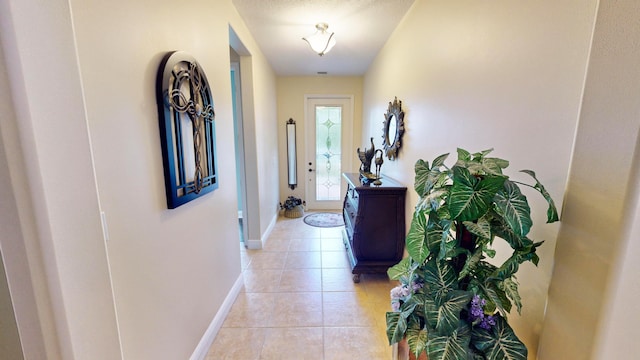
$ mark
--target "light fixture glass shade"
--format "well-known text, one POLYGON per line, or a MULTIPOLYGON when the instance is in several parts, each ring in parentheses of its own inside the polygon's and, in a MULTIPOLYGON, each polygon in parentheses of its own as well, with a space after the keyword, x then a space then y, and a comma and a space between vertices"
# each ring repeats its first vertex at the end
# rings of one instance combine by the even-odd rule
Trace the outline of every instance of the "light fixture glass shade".
POLYGON ((307 41, 310 46, 318 55, 322 56, 329 52, 336 43, 335 37, 333 32, 327 32, 328 25, 325 23, 320 23, 316 25, 317 32, 312 35, 302 39, 307 41))

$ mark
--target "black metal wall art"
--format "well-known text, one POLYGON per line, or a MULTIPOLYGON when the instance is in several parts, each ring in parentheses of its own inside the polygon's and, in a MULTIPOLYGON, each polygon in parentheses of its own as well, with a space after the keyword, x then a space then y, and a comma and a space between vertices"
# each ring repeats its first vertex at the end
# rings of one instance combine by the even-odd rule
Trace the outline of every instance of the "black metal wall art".
POLYGON ((181 51, 167 53, 161 62, 157 76, 156 89, 163 160, 167 203, 168 208, 173 209, 212 191, 218 187, 218 180, 215 145, 215 117, 214 106, 210 88, 204 71, 193 57, 181 51))
POLYGON ((291 117, 286 124, 287 157, 288 181, 288 185, 291 190, 295 189, 297 185, 297 170, 296 129, 296 123, 291 117))

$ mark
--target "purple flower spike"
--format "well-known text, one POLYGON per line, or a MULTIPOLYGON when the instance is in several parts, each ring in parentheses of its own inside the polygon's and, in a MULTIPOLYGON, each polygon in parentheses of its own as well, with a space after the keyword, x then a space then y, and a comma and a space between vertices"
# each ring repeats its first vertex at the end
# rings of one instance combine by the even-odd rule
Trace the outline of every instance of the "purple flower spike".
POLYGON ((399 301, 392 301, 391 304, 392 310, 395 312, 399 312, 400 308, 400 304, 401 305, 399 301))
POLYGON ((390 295, 392 300, 400 299, 400 298, 404 296, 403 293, 402 286, 397 286, 392 289, 391 288, 390 295))
POLYGON ((412 289, 414 292, 419 290, 419 289, 423 288, 424 284, 419 282, 413 282, 412 285, 412 289))
POLYGON ((488 330, 495 325, 495 320, 493 316, 488 314, 486 317, 483 308, 486 304, 486 300, 481 298, 477 295, 474 295, 470 303, 469 316, 469 321, 473 324, 477 324, 481 328, 488 330))

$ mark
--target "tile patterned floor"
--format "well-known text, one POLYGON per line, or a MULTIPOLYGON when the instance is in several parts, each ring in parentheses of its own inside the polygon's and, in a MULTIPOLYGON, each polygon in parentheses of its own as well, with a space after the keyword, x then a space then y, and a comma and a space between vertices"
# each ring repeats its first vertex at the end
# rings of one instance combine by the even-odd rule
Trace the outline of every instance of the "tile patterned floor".
POLYGON ((291 219, 280 217, 264 248, 260 250, 246 250, 241 246, 244 287, 232 307, 207 356, 207 360, 295 359, 322 360, 388 360, 392 358, 392 347, 388 346, 385 333, 385 313, 389 308, 389 291, 394 285, 385 275, 363 274, 359 284, 353 283, 341 236, 342 228, 316 228, 305 224, 302 219, 291 219))

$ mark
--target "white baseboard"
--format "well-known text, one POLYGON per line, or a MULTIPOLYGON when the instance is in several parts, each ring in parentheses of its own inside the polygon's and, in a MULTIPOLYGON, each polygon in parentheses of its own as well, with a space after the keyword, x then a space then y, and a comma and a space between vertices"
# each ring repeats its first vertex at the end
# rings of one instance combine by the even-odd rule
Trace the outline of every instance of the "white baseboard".
POLYGON ((256 250, 262 249, 263 244, 261 240, 256 240, 248 239, 245 243, 247 249, 256 250))
POLYGON ((270 222, 270 223, 262 237, 263 241, 263 244, 265 244, 274 228, 278 217, 278 214, 276 213, 270 222))
POLYGON ((261 239, 248 239, 245 243, 247 248, 254 250, 262 249, 266 243, 272 231, 275 226, 278 216, 277 212, 271 220, 269 225, 264 234, 262 234, 261 239))
POLYGON ((243 276, 241 272, 240 275, 231 289, 206 331, 190 358, 190 360, 204 360, 214 340, 224 321, 243 286, 243 276))

